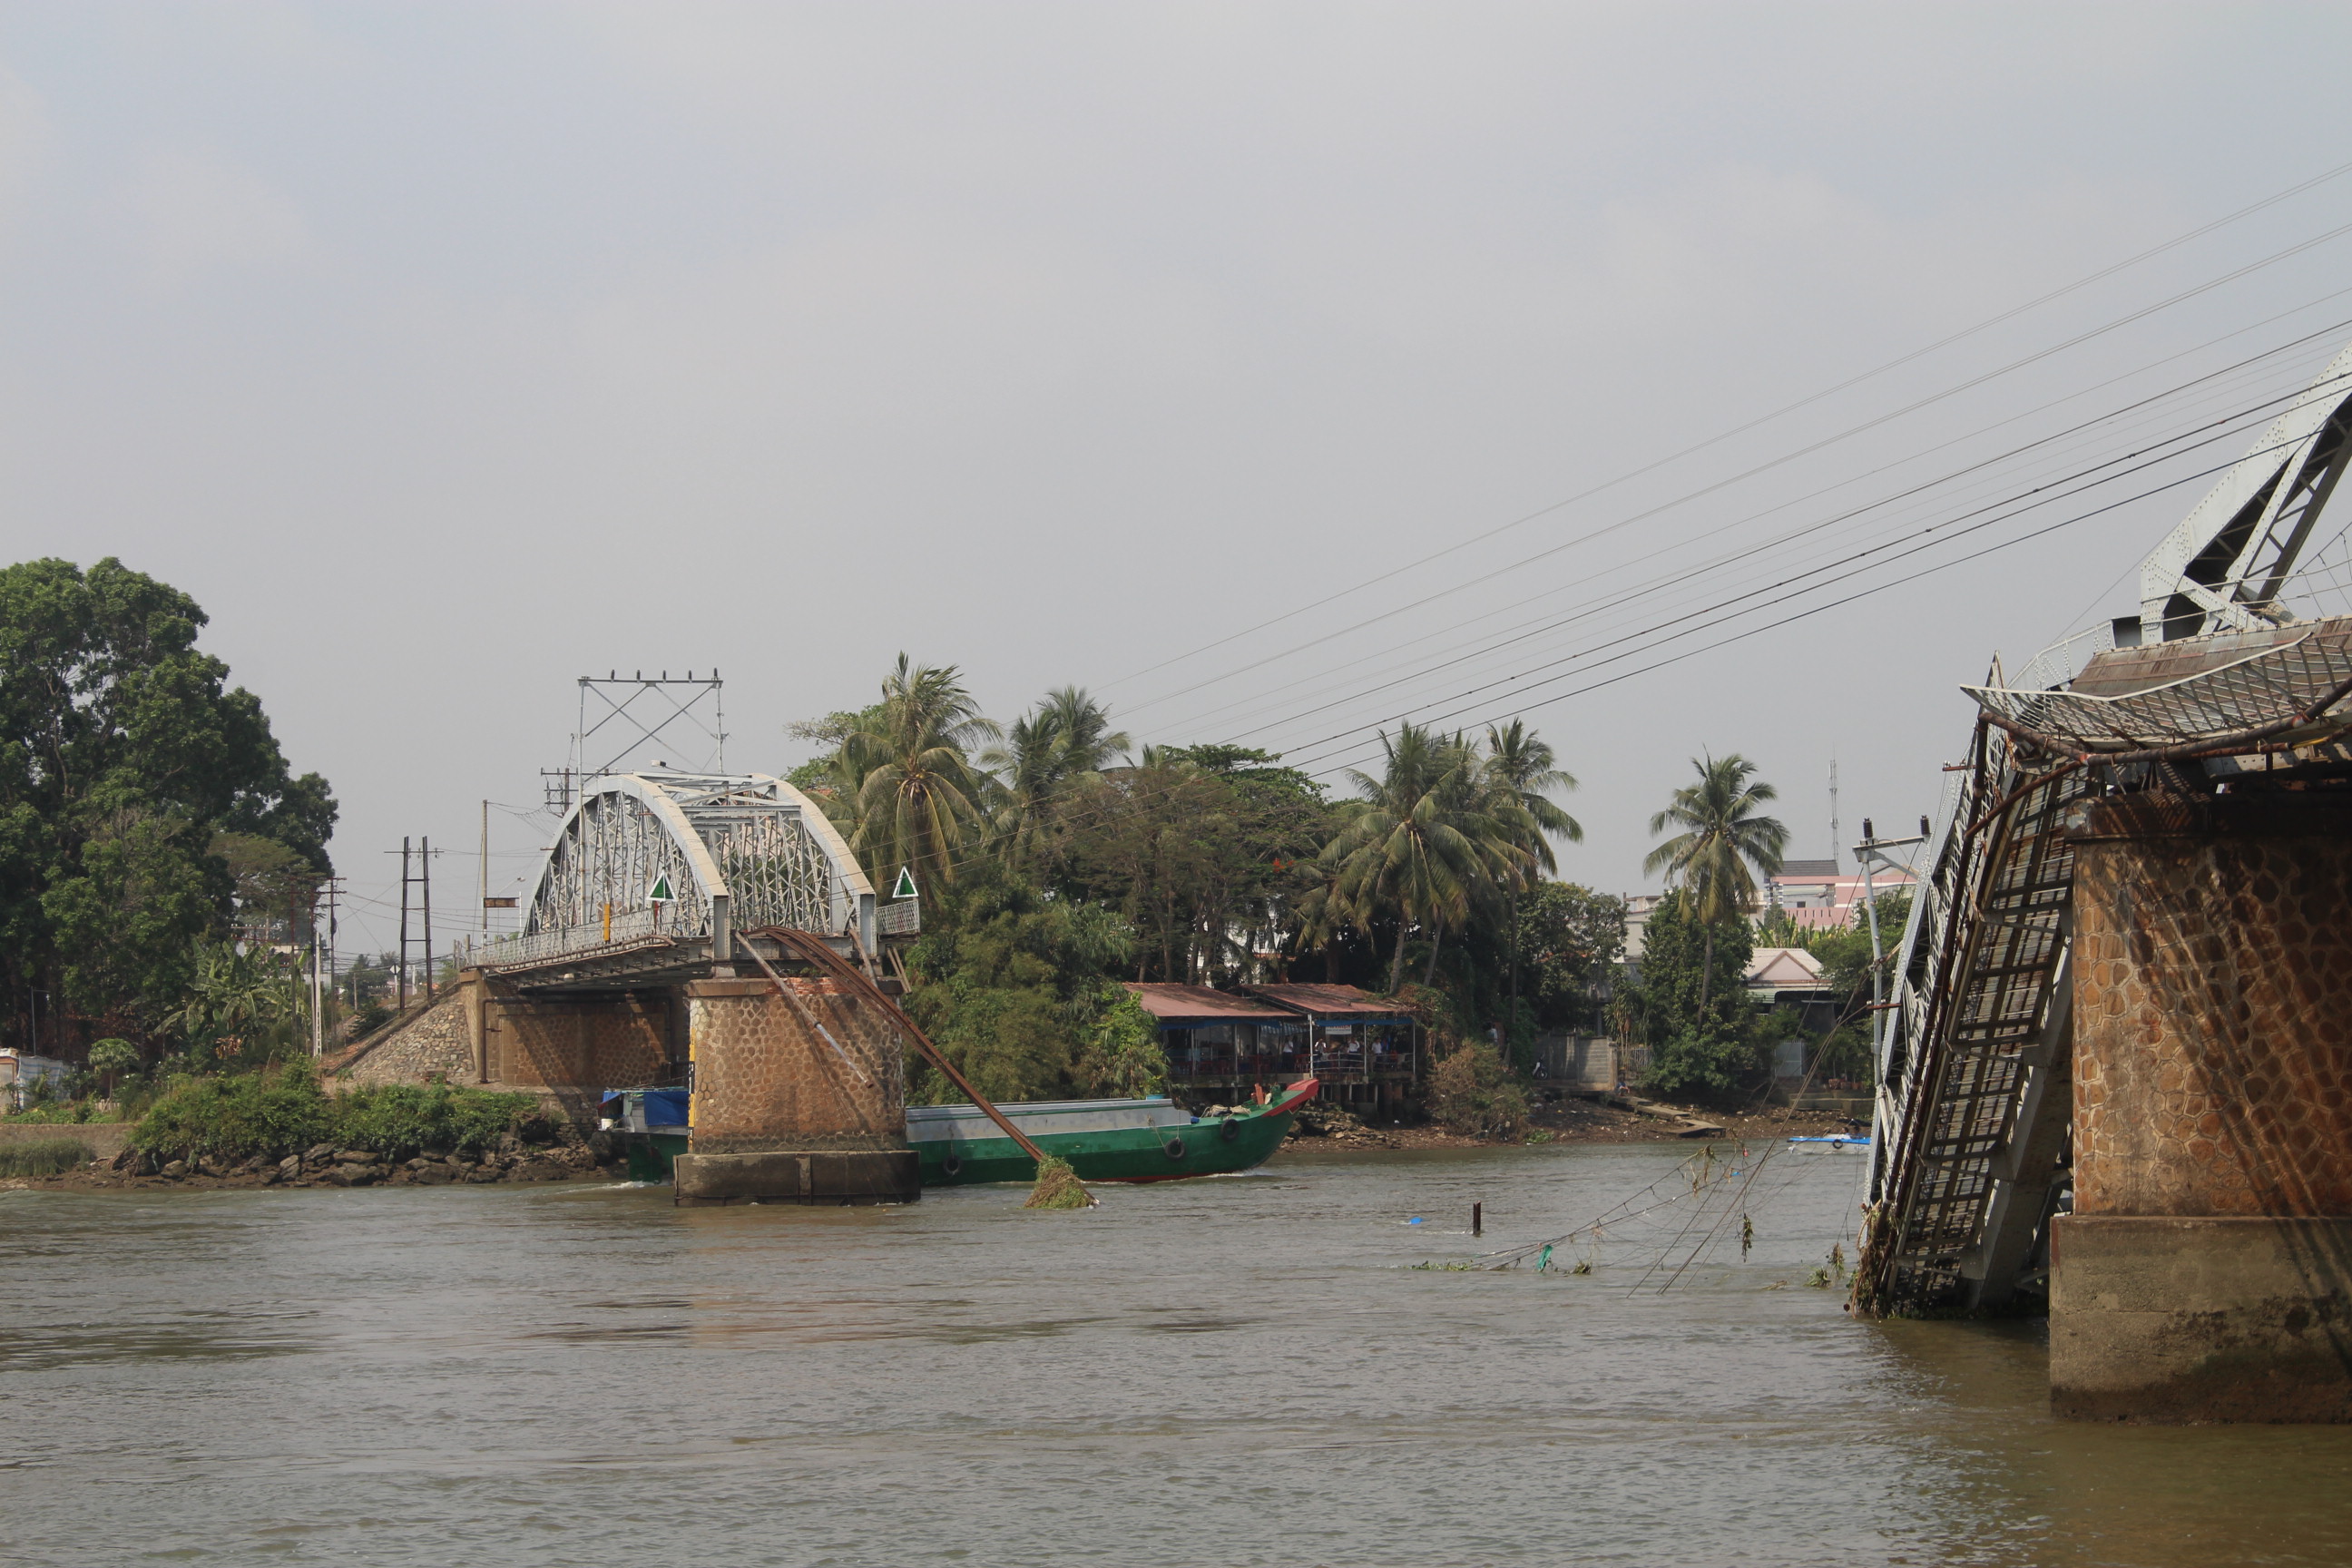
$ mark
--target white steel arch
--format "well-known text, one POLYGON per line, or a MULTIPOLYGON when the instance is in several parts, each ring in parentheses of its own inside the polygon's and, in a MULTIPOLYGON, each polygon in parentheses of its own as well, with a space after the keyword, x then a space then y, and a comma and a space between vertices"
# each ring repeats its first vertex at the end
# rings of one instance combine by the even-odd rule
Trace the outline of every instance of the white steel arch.
POLYGON ((708 939, 715 962, 731 957, 733 931, 777 924, 828 935, 855 933, 870 952, 876 938, 873 887, 836 829, 802 792, 773 775, 646 772, 589 778, 544 856, 521 935, 489 944, 488 962, 533 959, 656 937, 708 939))

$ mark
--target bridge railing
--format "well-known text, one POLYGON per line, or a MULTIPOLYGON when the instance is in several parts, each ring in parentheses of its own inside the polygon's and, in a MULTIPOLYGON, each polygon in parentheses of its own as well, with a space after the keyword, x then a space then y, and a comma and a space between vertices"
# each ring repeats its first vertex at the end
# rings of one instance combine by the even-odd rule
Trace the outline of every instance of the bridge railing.
POLYGON ((693 940, 709 936, 708 921, 687 921, 673 916, 666 920, 661 906, 653 909, 615 913, 608 923, 603 921, 533 933, 494 936, 482 941, 467 938, 459 961, 465 965, 495 967, 541 963, 656 937, 693 940))

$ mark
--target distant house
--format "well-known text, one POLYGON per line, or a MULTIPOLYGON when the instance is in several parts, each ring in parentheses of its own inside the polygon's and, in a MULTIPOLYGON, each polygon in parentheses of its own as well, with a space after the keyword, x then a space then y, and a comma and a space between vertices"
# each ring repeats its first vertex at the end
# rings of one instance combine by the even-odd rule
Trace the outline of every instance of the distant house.
MULTIPOLYGON (((1781 911, 1801 929, 1838 929, 1855 923, 1863 917, 1864 878, 1859 870, 1843 870, 1834 859, 1784 860, 1781 869, 1769 879, 1765 888, 1766 912, 1781 911)), ((1891 891, 1909 889, 1914 879, 1906 874, 1882 867, 1873 869, 1871 888, 1882 900, 1891 891)))
MULTIPOLYGON (((1835 1026, 1839 1021, 1839 995, 1828 986, 1821 960, 1801 948, 1768 947, 1755 949, 1743 976, 1743 985, 1766 1012, 1790 1007, 1801 1016, 1801 1026, 1809 1036, 1819 1037, 1835 1026)), ((1804 1040, 1791 1037, 1779 1042, 1774 1050, 1773 1075, 1785 1079, 1802 1079, 1806 1070, 1804 1040)))
MULTIPOLYGON (((1801 929, 1841 929, 1863 920, 1864 879, 1859 870, 1844 871, 1834 859, 1790 859, 1759 886, 1759 920, 1781 913, 1801 929)), ((1626 894, 1625 961, 1638 969, 1647 921, 1664 898, 1662 893, 1626 894)), ((1882 900, 1889 892, 1911 889, 1914 879, 1905 873, 1880 867, 1872 871, 1871 889, 1882 900)), ((1890 931, 1884 933, 1890 946, 1899 931, 1890 931)))
POLYGON ((22 1109, 30 1100, 37 1085, 47 1081, 61 1092, 68 1074, 71 1071, 70 1064, 59 1059, 22 1053, 13 1048, 0 1048, 0 1109, 10 1110, 22 1109))
POLYGON ((1272 1088, 1311 1073, 1321 1081, 1326 1098, 1374 1110, 1387 1108, 1417 1083, 1422 1067, 1421 1026, 1399 1003, 1345 984, 1275 984, 1244 986, 1238 994, 1176 983, 1128 983, 1125 987, 1157 1021, 1173 1087, 1240 1098, 1258 1085, 1272 1088))

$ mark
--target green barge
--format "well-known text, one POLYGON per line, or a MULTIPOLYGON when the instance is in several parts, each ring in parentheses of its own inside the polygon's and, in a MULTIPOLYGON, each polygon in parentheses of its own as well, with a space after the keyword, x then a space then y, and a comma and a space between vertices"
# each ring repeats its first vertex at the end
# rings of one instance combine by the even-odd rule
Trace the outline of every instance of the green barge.
MULTIPOLYGON (((1146 1099, 1015 1103, 996 1108, 1047 1154, 1067 1161, 1082 1182, 1161 1182, 1246 1170, 1262 1163, 1281 1146, 1300 1108, 1318 1092, 1318 1081, 1309 1077, 1276 1092, 1267 1104, 1235 1107, 1213 1117, 1194 1116, 1163 1095, 1146 1099)), ((908 1107, 908 1138, 919 1155, 925 1187, 1034 1180, 1036 1169, 1028 1155, 974 1104, 908 1107)))
MULTIPOLYGON (((1267 1103, 1223 1109, 1212 1116, 1195 1116, 1162 1095, 1142 1099, 1013 1103, 996 1108, 1046 1153, 1068 1161, 1081 1181, 1138 1183, 1175 1180, 1248 1170, 1266 1161, 1283 1143, 1299 1110, 1318 1091, 1316 1079, 1307 1078, 1275 1092, 1267 1103)), ((908 1107, 906 1134, 919 1159, 924 1187, 1033 1181, 1036 1170, 1029 1156, 974 1104, 908 1107)), ((683 1090, 626 1090, 606 1094, 604 1128, 622 1136, 631 1178, 653 1183, 670 1180, 672 1159, 688 1151, 687 1097, 683 1090)))

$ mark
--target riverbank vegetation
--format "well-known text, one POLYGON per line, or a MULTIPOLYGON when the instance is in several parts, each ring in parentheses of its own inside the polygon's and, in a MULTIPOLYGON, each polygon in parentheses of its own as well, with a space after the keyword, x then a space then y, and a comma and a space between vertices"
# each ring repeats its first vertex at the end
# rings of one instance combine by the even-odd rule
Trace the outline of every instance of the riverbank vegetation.
POLYGON ((131 1148, 158 1161, 280 1159, 320 1144, 348 1145, 396 1162, 430 1152, 478 1155, 527 1127, 541 1111, 533 1096, 443 1084, 362 1086, 334 1094, 325 1092, 308 1061, 299 1059, 255 1071, 184 1078, 169 1088, 142 1115, 129 1141, 131 1148))
MULTIPOLYGON (((1159 744, 1131 733, 1087 690, 1065 686, 1002 724, 983 714, 957 669, 899 658, 867 706, 793 727, 818 753, 793 775, 840 827, 880 889, 909 875, 923 903, 922 937, 907 955, 908 1008, 984 1092, 1012 1100, 1155 1091, 1168 1078, 1155 1026, 1118 982, 1323 981, 1394 995, 1423 1018, 1446 1068, 1432 1083, 1432 1109, 1460 1125, 1507 1128, 1539 1032, 1612 1033, 1651 1047, 1654 1089, 1723 1096, 1753 1085, 1769 1033, 1739 987, 1759 876, 1775 868, 1786 832, 1758 809, 1773 795, 1743 758, 1707 759, 1652 826, 1672 836, 1651 858, 1675 889, 1649 921, 1650 952, 1637 977, 1623 965, 1624 901, 1556 877, 1583 828, 1560 803, 1577 783, 1547 740, 1520 722, 1453 733, 1400 722, 1364 767, 1315 776, 1263 750, 1229 743, 1159 744)), ((305 1065, 313 1023, 297 970, 338 808, 325 779, 289 766, 257 700, 195 644, 206 616, 189 596, 108 559, 88 569, 44 560, 0 569, 0 965, 9 1042, 76 1068, 19 1120, 136 1120, 144 1147, 228 1153, 348 1135, 374 1147, 471 1146, 518 1110, 435 1089, 415 1102, 322 1094, 305 1065)), ((910 1062, 913 1098, 947 1098, 940 1077, 910 1062)), ((1843 984, 1868 976, 1840 949, 1843 984)))
POLYGON ((332 870, 326 848, 338 808, 325 779, 290 767, 255 695, 229 684, 227 666, 194 646, 207 617, 188 595, 107 558, 86 570, 49 559, 0 568, 0 980, 9 1043, 84 1067, 70 1093, 142 1093, 158 1076, 252 1067, 298 1049, 308 1029, 289 966, 272 952, 304 941, 316 889, 332 870))
MULTIPOLYGON (((1064 687, 1008 724, 983 716, 955 668, 918 665, 901 656, 872 705, 794 727, 821 753, 792 775, 844 832, 878 889, 891 889, 905 868, 923 901, 923 936, 908 954, 908 1008, 983 1091, 1011 1099, 1147 1091, 1165 1078, 1153 1027, 1118 981, 1176 981, 1213 986, 1281 979, 1347 983, 1408 998, 1442 1045, 1482 1058, 1469 1081, 1486 1086, 1527 1055, 1539 1028, 1596 1025, 1622 946, 1622 901, 1545 879, 1581 827, 1552 797, 1575 786, 1543 739, 1517 722, 1473 736, 1402 724, 1381 737, 1378 765, 1320 781, 1262 750, 1227 744, 1140 745, 1084 689, 1064 687)), ((909 1079, 916 1099, 944 1098, 946 1084, 922 1069, 909 1079)))

